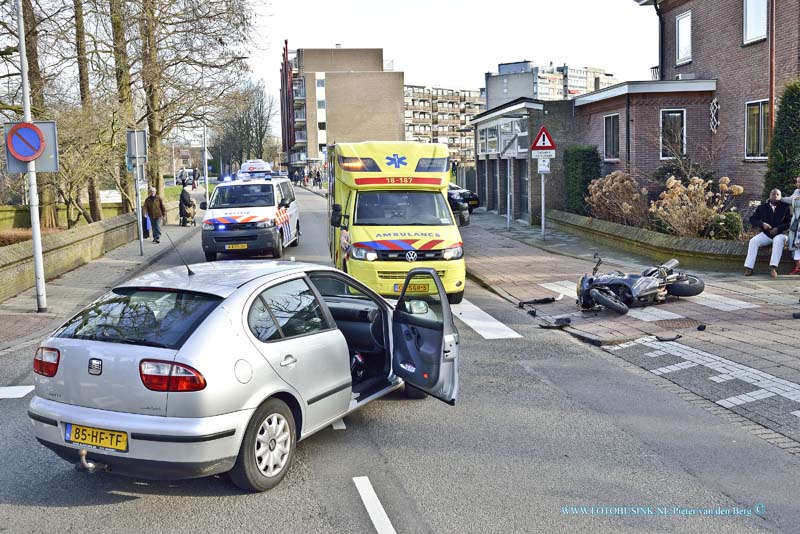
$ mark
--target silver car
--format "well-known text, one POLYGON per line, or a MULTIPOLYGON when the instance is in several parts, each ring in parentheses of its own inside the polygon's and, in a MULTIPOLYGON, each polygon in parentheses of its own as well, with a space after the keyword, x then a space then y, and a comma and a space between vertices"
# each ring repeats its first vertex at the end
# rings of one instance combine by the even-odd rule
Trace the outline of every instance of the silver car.
POLYGON ((429 394, 453 405, 457 395, 459 338, 441 280, 431 268, 414 269, 407 276, 403 293, 394 305, 345 273, 324 266, 282 261, 233 261, 170 269, 142 276, 112 290, 62 325, 39 346, 34 359, 35 393, 28 411, 37 440, 80 469, 99 470, 150 479, 193 478, 228 472, 235 485, 250 491, 265 491, 278 485, 290 467, 297 442, 405 384, 409 397, 429 394))

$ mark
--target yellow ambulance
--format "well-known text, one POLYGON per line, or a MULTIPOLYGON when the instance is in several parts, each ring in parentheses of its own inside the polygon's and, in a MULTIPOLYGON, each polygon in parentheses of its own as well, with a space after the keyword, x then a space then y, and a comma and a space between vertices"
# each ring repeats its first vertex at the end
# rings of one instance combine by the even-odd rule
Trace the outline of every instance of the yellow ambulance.
MULTIPOLYGON (((330 220, 329 243, 331 256, 336 267, 355 277, 380 294, 391 297, 400 295, 407 272, 414 267, 430 267, 436 270, 452 304, 463 300, 466 274, 462 240, 447 198, 448 185, 450 180, 448 150, 447 145, 409 142, 364 142, 336 144, 328 149, 328 211, 330 220)), ((414 292, 425 294, 437 288, 415 287, 414 292)))

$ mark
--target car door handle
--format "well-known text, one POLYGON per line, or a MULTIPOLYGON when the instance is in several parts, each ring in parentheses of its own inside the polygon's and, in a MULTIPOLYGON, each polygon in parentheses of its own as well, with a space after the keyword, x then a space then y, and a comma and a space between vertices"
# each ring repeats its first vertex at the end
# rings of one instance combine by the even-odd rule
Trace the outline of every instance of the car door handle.
POLYGON ((285 367, 293 364, 297 362, 297 359, 293 356, 289 354, 284 357, 283 361, 281 361, 280 366, 285 367))

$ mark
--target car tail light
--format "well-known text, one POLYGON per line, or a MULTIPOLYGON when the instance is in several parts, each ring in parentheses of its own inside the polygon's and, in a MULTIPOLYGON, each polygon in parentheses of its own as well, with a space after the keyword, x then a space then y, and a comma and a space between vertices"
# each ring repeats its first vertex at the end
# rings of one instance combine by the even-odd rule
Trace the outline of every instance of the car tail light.
POLYGON ((33 366, 35 373, 47 377, 53 377, 57 372, 60 360, 60 351, 52 348, 41 347, 36 350, 33 366))
POLYGON ((153 360, 142 360, 139 367, 141 380, 146 388, 153 391, 172 392, 200 391, 206 387, 206 382, 203 376, 196 370, 186 365, 172 362, 153 360))

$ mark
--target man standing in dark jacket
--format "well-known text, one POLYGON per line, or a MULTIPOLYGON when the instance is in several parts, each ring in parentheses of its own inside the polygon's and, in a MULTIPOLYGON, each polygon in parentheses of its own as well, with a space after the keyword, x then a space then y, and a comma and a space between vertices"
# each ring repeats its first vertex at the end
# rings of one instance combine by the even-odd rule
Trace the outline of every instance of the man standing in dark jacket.
POLYGON ((758 207, 749 220, 752 226, 761 231, 749 240, 748 252, 745 262, 745 276, 752 276, 759 247, 771 245, 772 249, 770 264, 770 273, 772 278, 777 278, 777 270, 787 238, 785 232, 789 229, 791 216, 788 204, 781 202, 781 191, 777 189, 772 189, 769 200, 758 207))

